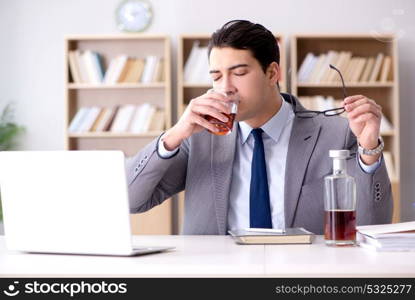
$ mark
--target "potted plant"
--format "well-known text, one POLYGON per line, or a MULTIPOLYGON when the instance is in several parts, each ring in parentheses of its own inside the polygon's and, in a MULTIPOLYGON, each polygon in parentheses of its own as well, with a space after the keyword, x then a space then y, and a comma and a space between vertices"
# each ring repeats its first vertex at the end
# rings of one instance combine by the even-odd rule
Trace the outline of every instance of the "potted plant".
MULTIPOLYGON (((21 126, 17 125, 14 121, 14 113, 13 108, 11 102, 4 107, 0 114, 0 151, 5 151, 13 149, 15 145, 16 137, 25 129, 21 126)), ((3 232, 3 220, 1 200, 1 193, 0 195, 0 234, 4 233, 3 232)))

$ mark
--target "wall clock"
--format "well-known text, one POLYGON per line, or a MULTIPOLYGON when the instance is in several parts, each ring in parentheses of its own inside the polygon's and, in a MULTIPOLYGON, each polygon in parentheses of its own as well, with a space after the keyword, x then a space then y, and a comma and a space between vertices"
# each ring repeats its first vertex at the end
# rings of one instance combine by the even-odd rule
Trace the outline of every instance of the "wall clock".
POLYGON ((116 10, 116 18, 117 26, 120 30, 128 32, 140 32, 145 30, 151 23, 153 15, 150 3, 144 0, 123 0, 119 5, 116 10))

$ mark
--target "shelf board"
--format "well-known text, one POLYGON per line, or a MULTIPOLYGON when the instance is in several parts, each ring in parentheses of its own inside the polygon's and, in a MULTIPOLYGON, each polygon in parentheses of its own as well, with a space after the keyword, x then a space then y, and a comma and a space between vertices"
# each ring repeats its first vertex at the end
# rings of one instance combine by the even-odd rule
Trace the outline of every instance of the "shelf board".
MULTIPOLYGON (((393 87, 395 83, 391 82, 385 82, 387 83, 376 82, 374 83, 370 82, 359 82, 355 83, 347 83, 345 84, 346 88, 370 88, 389 87, 393 87)), ((296 85, 299 88, 340 88, 342 87, 341 83, 301 83, 296 85)))
POLYGON ((183 87, 186 88, 211 88, 212 86, 212 84, 200 83, 187 83, 183 84, 183 87))
POLYGON ((70 138, 130 138, 151 137, 155 137, 159 136, 162 132, 162 131, 153 132, 155 131, 151 132, 148 132, 139 134, 126 132, 124 133, 102 132, 96 132, 74 133, 69 133, 68 136, 70 138))
MULTIPOLYGON (((212 84, 202 83, 184 83, 183 86, 185 88, 212 88, 212 84)), ((280 86, 281 86, 285 83, 282 81, 279 82, 280 86)))
POLYGON ((102 41, 106 42, 110 42, 124 40, 165 40, 170 37, 167 35, 158 34, 136 33, 119 33, 115 34, 75 34, 65 35, 65 39, 72 42, 85 41, 90 41, 92 40, 102 42, 102 41))
POLYGON ((69 83, 68 86, 69 89, 125 89, 146 88, 165 88, 166 84, 163 82, 157 82, 153 83, 128 83, 106 84, 81 84, 69 83))

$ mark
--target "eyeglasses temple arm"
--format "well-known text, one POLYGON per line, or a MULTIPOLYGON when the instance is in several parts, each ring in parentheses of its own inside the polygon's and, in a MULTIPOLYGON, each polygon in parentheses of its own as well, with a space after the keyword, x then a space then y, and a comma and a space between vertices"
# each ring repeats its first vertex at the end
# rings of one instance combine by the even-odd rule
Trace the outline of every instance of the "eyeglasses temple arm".
POLYGON ((341 70, 339 70, 334 66, 331 64, 329 64, 330 68, 335 69, 333 70, 337 71, 340 76, 341 79, 343 92, 344 98, 348 97, 347 96, 344 80, 342 75, 340 71, 341 70))

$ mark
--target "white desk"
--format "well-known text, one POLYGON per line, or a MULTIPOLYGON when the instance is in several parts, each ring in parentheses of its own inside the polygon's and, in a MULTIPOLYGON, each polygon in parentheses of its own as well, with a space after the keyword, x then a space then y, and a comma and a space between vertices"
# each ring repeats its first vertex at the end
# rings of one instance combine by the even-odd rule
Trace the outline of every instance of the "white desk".
POLYGON ((175 246, 176 250, 170 252, 134 257, 113 257, 66 255, 32 254, 13 252, 8 252, 5 247, 4 237, 0 236, 0 277, 34 277, 38 276, 63 277, 415 277, 415 252, 398 252, 378 253, 357 247, 335 248, 325 246, 322 237, 318 236, 312 245, 236 245, 229 236, 134 236, 136 244, 151 246, 175 246))

